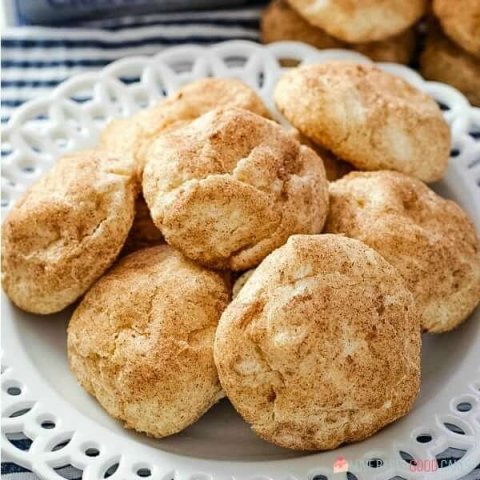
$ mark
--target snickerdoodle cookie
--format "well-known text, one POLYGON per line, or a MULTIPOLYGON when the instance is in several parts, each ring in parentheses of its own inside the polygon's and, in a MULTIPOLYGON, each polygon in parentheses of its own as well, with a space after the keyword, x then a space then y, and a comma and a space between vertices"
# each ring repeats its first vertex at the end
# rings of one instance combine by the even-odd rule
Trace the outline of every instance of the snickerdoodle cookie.
POLYGON ((433 0, 433 7, 434 13, 440 22, 445 33, 462 48, 470 53, 480 59, 480 1, 476 0, 433 0))
POLYGON ((393 37, 381 41, 355 44, 349 44, 336 39, 320 28, 314 26, 309 23, 283 0, 275 0, 263 11, 261 25, 261 36, 263 44, 279 41, 300 41, 311 45, 319 49, 344 48, 352 49, 369 57, 374 61, 383 62, 392 62, 406 64, 411 60, 415 46, 415 35, 413 30, 409 29, 393 37))
POLYGON ((369 173, 353 172, 330 185, 331 207, 326 226, 326 231, 359 239, 377 251, 400 272, 414 296, 423 328, 431 332, 442 332, 450 330, 458 325, 469 316, 480 300, 480 245, 473 225, 461 208, 454 202, 441 198, 421 182, 413 178, 396 172, 382 171, 369 173))
POLYGON ((288 0, 291 6, 304 18, 314 26, 321 28, 334 37, 349 43, 362 43, 383 40, 404 31, 410 27, 426 12, 427 0, 316 0, 288 0))
POLYGON ((450 148, 450 130, 437 104, 431 97, 415 88, 402 79, 383 71, 372 64, 359 64, 347 62, 329 62, 322 64, 306 65, 290 70, 279 81, 274 92, 276 104, 285 117, 303 134, 361 170, 372 170, 391 169, 410 174, 427 182, 442 179, 448 163, 450 148))
POLYGON ((246 270, 256 265, 270 252, 284 243, 290 235, 297 233, 318 233, 323 228, 328 206, 328 186, 322 161, 313 150, 300 144, 291 134, 275 123, 243 109, 216 109, 186 125, 165 133, 151 144, 143 176, 143 192, 154 222, 161 230, 167 242, 195 261, 214 268, 226 268, 236 271, 246 270))
POLYGON ((296 235, 264 260, 222 315, 216 335, 214 353, 220 380, 226 394, 237 410, 259 436, 280 446, 302 450, 332 449, 343 443, 362 440, 409 411, 419 389, 420 371, 420 329, 413 299, 398 272, 376 252, 359 241, 339 235, 296 235))
POLYGON ((420 58, 421 72, 426 79, 446 83, 456 88, 466 96, 472 105, 480 106, 480 59, 477 58, 463 50, 451 41, 441 32, 437 29, 434 29, 429 32, 425 47, 420 58))
POLYGON ((105 152, 91 150, 69 154, 58 160, 52 169, 23 195, 7 216, 2 229, 3 253, 2 257, 3 287, 9 297, 19 307, 32 313, 47 314, 59 311, 79 298, 90 286, 112 263, 120 251, 126 239, 133 220, 135 197, 138 189, 132 165, 105 152))
POLYGON ((237 79, 203 78, 188 84, 154 107, 140 112, 130 118, 114 120, 107 125, 100 137, 100 147, 111 151, 129 155, 136 160, 140 175, 147 159, 146 154, 150 142, 162 132, 193 120, 205 113, 220 106, 242 108, 253 112, 270 119, 270 114, 265 106, 253 89, 237 79))
POLYGON ((228 281, 223 274, 207 270, 189 261, 167 245, 162 245, 135 252, 123 259, 93 286, 75 311, 68 327, 68 354, 70 366, 81 385, 94 396, 110 415, 122 421, 125 426, 155 437, 162 437, 179 432, 193 423, 223 396, 213 359, 213 342, 218 321, 230 298, 228 281))
POLYGON ((162 235, 160 231, 153 222, 147 205, 142 195, 139 195, 136 200, 135 205, 135 213, 132 226, 130 230, 123 249, 121 253, 125 255, 137 250, 148 247, 165 243, 162 235))

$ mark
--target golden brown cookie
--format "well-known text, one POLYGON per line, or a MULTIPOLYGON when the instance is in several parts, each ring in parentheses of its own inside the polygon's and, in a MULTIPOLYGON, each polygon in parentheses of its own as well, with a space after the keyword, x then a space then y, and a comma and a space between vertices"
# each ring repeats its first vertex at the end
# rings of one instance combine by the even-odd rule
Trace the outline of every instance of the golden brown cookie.
POLYGON ((433 10, 435 15, 441 23, 442 27, 447 35, 462 48, 478 58, 480 62, 480 2, 477 0, 433 0, 433 10))
POLYGON ((288 0, 291 6, 305 19, 311 24, 324 30, 332 36, 349 43, 362 43, 383 40, 398 34, 409 28, 426 12, 427 0, 288 0))
POLYGON ((215 338, 214 354, 220 380, 226 394, 236 409, 260 437, 283 447, 301 450, 321 450, 334 448, 343 443, 365 439, 381 428, 407 413, 411 408, 419 388, 420 374, 420 329, 412 296, 397 271, 377 253, 362 243, 339 235, 296 235, 264 260, 222 315, 215 338))
POLYGON ((373 170, 390 169, 407 173, 427 182, 437 181, 443 177, 448 163, 450 148, 450 129, 435 101, 400 78, 383 71, 372 64, 359 64, 348 62, 330 62, 322 64, 301 66, 286 73, 277 84, 274 94, 277 106, 294 127, 302 133, 360 170, 373 170))
POLYGON ((279 41, 300 41, 311 45, 319 49, 344 48, 355 50, 379 62, 392 62, 406 64, 411 60, 415 46, 415 35, 413 29, 409 29, 393 37, 381 41, 358 44, 351 44, 341 41, 330 35, 320 28, 314 26, 309 23, 283 0, 273 0, 262 14, 261 27, 261 36, 263 44, 279 41))
POLYGON ((343 48, 345 43, 333 37, 321 28, 316 27, 309 23, 295 10, 284 0, 273 0, 262 13, 261 20, 261 41, 264 43, 270 43, 280 41, 300 41, 311 45, 319 49, 328 49, 343 48))
POLYGON ((135 205, 135 214, 132 226, 122 251, 122 255, 125 255, 137 250, 165 243, 162 235, 160 231, 153 222, 147 205, 142 195, 139 195, 136 200, 135 205))
POLYGON ((425 48, 421 55, 420 61, 422 74, 426 79, 446 83, 456 88, 466 96, 472 105, 480 106, 480 59, 476 58, 460 48, 452 42, 442 33, 437 29, 429 32, 427 39, 425 48))
POLYGON ((120 119, 110 122, 103 131, 100 138, 100 147, 111 151, 129 155, 137 161, 140 176, 147 159, 146 154, 149 143, 162 132, 190 121, 213 109, 221 106, 243 108, 270 119, 270 114, 260 98, 249 86, 237 79, 203 78, 188 84, 159 104, 149 109, 140 112, 128 119, 120 119))
POLYGON ((357 238, 377 251, 400 272, 414 296, 424 330, 432 332, 443 332, 453 329, 468 317, 480 300, 480 245, 473 225, 461 208, 454 202, 441 198, 420 181, 396 172, 383 171, 368 173, 354 172, 330 185, 331 207, 325 231, 357 238))
POLYGON ((68 327, 68 356, 71 369, 82 386, 93 395, 111 416, 123 422, 125 426, 155 437, 162 437, 179 432, 193 423, 223 396, 213 359, 213 342, 218 321, 230 298, 230 288, 223 274, 207 270, 187 260, 170 247, 164 245, 137 251, 124 258, 92 287, 74 313, 68 327))
POLYGON ((138 189, 132 165, 116 158, 106 152, 90 150, 67 155, 58 160, 52 169, 26 192, 15 205, 7 216, 2 229, 3 255, 2 259, 3 287, 8 296, 18 307, 33 313, 46 314, 58 312, 79 298, 111 265, 120 251, 126 239, 133 220, 135 199, 138 189))
POLYGON ((278 124, 243 109, 217 109, 184 126, 164 134, 151 144, 143 177, 143 192, 154 222, 159 227, 168 243, 177 248, 188 257, 206 266, 237 271, 246 270, 256 265, 271 251, 281 245, 294 233, 317 233, 322 230, 328 207, 328 186, 322 161, 311 149, 302 145, 278 124))

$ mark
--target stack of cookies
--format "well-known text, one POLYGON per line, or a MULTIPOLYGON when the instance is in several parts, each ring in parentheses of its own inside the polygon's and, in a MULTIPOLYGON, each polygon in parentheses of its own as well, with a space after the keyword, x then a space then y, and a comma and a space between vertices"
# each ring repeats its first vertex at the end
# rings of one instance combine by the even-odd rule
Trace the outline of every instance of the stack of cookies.
MULTIPOLYGON (((417 64, 417 53, 421 52, 420 61, 421 73, 428 79, 450 84, 462 92, 473 105, 480 106, 480 36, 479 29, 480 3, 476 0, 433 0, 433 9, 427 0, 374 0, 370 1, 360 0, 351 1, 337 0, 273 0, 262 14, 261 27, 261 38, 263 43, 282 41, 300 41, 321 49, 350 49, 363 54, 378 62, 391 62, 403 64, 417 64), (429 13, 434 13, 427 26, 427 37, 424 43, 419 31, 429 13)), ((285 65, 291 65, 287 58, 285 65)))
POLYGON ((480 2, 476 0, 433 0, 433 13, 436 19, 430 23, 426 44, 420 59, 422 75, 428 79, 449 84, 461 91, 468 99, 472 105, 480 106, 480 2))
POLYGON ((279 41, 300 41, 321 49, 343 48, 355 50, 379 62, 409 63, 415 51, 416 39, 415 23, 426 13, 426 0, 405 0, 390 2, 380 1, 374 2, 354 1, 356 2, 309 0, 273 0, 263 13, 261 24, 261 38, 264 43, 279 41))
POLYGON ((292 126, 286 129, 276 122, 255 92, 238 80, 208 78, 189 84, 161 103, 128 119, 114 120, 104 130, 97 148, 64 157, 14 205, 3 225, 3 287, 15 305, 31 313, 51 314, 79 301, 68 326, 68 357, 71 370, 85 390, 95 397, 104 409, 126 426, 159 439, 187 428, 225 395, 258 436, 277 445, 298 450, 332 449, 343 443, 365 439, 411 410, 420 385, 421 332, 442 333, 461 325, 480 301, 480 246, 473 224, 457 204, 439 197, 424 183, 440 180, 445 173, 450 152, 450 131, 435 101, 402 80, 371 65, 335 62, 293 68, 278 82, 274 93, 276 105, 292 126))

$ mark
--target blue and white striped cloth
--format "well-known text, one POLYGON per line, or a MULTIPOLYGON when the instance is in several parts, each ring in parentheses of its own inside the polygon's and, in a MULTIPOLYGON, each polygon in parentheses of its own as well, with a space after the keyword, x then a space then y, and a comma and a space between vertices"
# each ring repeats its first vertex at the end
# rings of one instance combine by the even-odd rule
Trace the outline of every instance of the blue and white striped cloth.
POLYGON ((68 28, 36 27, 19 27, 7 28, 2 34, 2 76, 1 121, 5 124, 14 109, 29 99, 47 94, 51 89, 74 74, 91 70, 96 70, 123 56, 153 54, 168 46, 191 43, 206 45, 232 39, 258 40, 258 24, 260 4, 236 9, 155 14, 133 17, 124 17, 84 22, 68 28))
MULTIPOLYGON (((2 73, 1 122, 7 122, 14 109, 26 101, 48 94, 55 86, 76 73, 96 70, 117 59, 129 55, 153 54, 168 46, 191 43, 209 44, 232 39, 258 40, 258 26, 260 7, 265 2, 252 0, 247 7, 225 10, 156 14, 89 21, 64 28, 38 27, 26 27, 8 28, 2 32, 2 73)), ((5 480, 37 480, 36 476, 28 470, 9 462, 2 462, 1 467, 1 477, 5 480)), ((58 469, 59 475, 67 479, 81 479, 81 471, 71 466, 58 469)), ((438 460, 446 465, 461 457, 462 451, 449 449, 438 460)), ((20 435, 8 439, 20 449, 28 449, 31 442, 20 435)), ((480 480, 480 466, 461 480, 480 480)))

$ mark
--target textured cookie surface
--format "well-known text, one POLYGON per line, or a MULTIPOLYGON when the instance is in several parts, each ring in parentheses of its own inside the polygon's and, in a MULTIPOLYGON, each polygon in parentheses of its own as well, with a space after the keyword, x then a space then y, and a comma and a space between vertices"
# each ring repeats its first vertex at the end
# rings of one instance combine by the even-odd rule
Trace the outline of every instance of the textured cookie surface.
POLYGON ((420 329, 411 295, 397 271, 378 254, 360 242, 338 235, 298 235, 290 238, 286 244, 269 255, 257 268, 246 284, 222 315, 215 339, 215 360, 222 385, 233 405, 259 436, 282 447, 305 450, 332 449, 343 443, 364 439, 409 411, 419 388, 420 366, 420 329))
POLYGON ((375 61, 382 62, 408 63, 414 51, 415 43, 415 36, 413 30, 409 29, 395 36, 382 41, 352 44, 336 39, 320 28, 316 27, 308 22, 283 0, 275 0, 263 11, 261 25, 261 36, 263 44, 278 41, 300 41, 311 45, 319 49, 344 48, 352 49, 367 56, 375 61))
POLYGON ((331 35, 341 40, 352 43, 359 43, 383 40, 404 31, 414 24, 426 11, 427 0, 288 0, 291 6, 299 12, 309 23, 323 29, 331 35))
POLYGON ((421 182, 405 175, 388 171, 367 173, 354 172, 330 185, 331 207, 325 231, 333 233, 340 233, 360 240, 376 250, 400 272, 414 295, 423 328, 431 332, 442 332, 452 329, 468 317, 480 300, 480 248, 474 227, 466 215, 456 203, 441 198, 421 182))
POLYGON ((329 62, 322 64, 301 66, 286 73, 276 86, 274 94, 277 106, 294 127, 302 133, 360 170, 372 170, 391 169, 412 175, 426 182, 436 181, 443 177, 449 159, 450 143, 450 131, 436 102, 426 94, 409 85, 406 81, 383 71, 374 65, 345 62, 329 62))
POLYGON ((112 263, 122 248, 133 220, 135 196, 138 188, 132 166, 108 153, 94 150, 74 153, 59 159, 53 168, 23 195, 7 216, 2 229, 3 253, 2 257, 3 287, 8 295, 15 304, 26 311, 43 314, 53 313, 61 310, 81 296, 90 286, 112 263))
POLYGON ((179 432, 194 422, 223 396, 213 359, 213 342, 218 320, 230 297, 229 285, 222 274, 206 270, 194 264, 166 245, 137 251, 124 258, 106 275, 99 280, 87 294, 74 313, 68 328, 68 354, 70 366, 81 385, 98 400, 111 416, 122 421, 125 426, 155 437, 162 437, 179 432))
POLYGON ((110 151, 131 155, 136 161, 140 175, 147 158, 146 153, 150 142, 162 132, 188 122, 213 109, 221 106, 230 107, 239 107, 269 118, 270 114, 257 94, 248 86, 238 79, 204 78, 186 85, 164 101, 149 109, 142 111, 128 119, 120 119, 110 122, 101 134, 100 141, 100 146, 110 151))
POLYGON ((448 36, 462 48, 475 56, 480 62, 480 2, 477 0, 433 0, 433 6, 434 14, 439 20, 444 30, 448 36))
POLYGON ((420 61, 421 65, 421 72, 425 79, 446 83, 456 88, 466 96, 472 105, 480 106, 480 59, 463 50, 447 38, 444 34, 435 29, 429 32, 427 39, 426 46, 422 53, 420 61))
POLYGON ((167 242, 182 251, 186 256, 208 266, 242 271, 255 266, 271 251, 284 243, 290 235, 297 233, 317 233, 322 230, 328 207, 328 186, 322 161, 311 149, 302 145, 290 134, 277 124, 245 110, 239 109, 219 109, 208 113, 191 123, 167 133, 152 143, 143 177, 143 192, 154 222, 160 228, 167 242))

